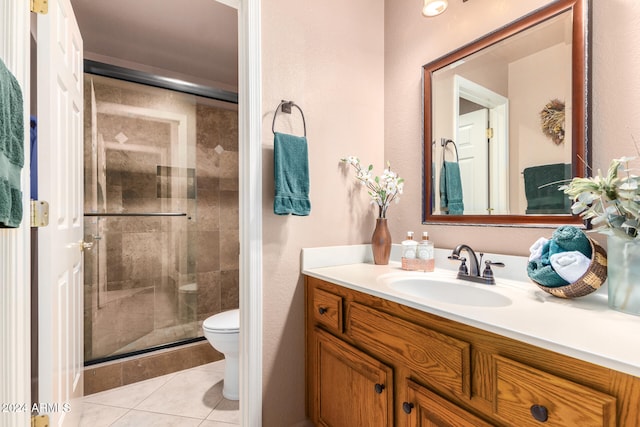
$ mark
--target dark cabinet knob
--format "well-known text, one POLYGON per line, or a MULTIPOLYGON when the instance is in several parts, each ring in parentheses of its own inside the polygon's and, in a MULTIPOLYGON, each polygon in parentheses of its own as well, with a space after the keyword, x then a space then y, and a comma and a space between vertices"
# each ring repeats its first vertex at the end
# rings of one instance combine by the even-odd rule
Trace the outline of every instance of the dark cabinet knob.
POLYGON ((533 418, 540 422, 546 422, 548 419, 548 411, 546 407, 539 405, 532 405, 530 409, 531 415, 532 413, 533 418))
POLYGON ((376 383, 375 386, 375 392, 380 395, 385 388, 385 386, 383 384, 376 383))
POLYGON ((407 414, 409 414, 411 413, 413 408, 414 408, 414 404, 409 402, 403 402, 402 407, 403 411, 407 414))
POLYGON ((319 309, 318 310, 320 315, 321 315, 325 314, 328 310, 327 308, 323 307, 319 307, 319 309))

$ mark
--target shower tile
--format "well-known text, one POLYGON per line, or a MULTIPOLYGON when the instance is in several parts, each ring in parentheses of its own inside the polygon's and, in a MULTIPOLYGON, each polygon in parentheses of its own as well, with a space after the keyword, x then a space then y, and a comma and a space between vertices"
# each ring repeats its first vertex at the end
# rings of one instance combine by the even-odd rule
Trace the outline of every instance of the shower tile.
POLYGON ((123 383, 129 384, 181 370, 189 368, 189 362, 185 357, 180 357, 179 353, 171 352, 167 352, 151 356, 127 361, 123 362, 123 383))
POLYGON ((239 266, 239 229, 225 229, 223 228, 220 233, 220 269, 223 270, 237 269, 239 266))
POLYGON ((196 243, 197 247, 197 272, 199 273, 218 270, 220 267, 220 231, 200 231, 194 236, 189 236, 193 239, 191 241, 196 243))
POLYGON ((198 177, 218 177, 220 165, 219 166, 218 156, 214 148, 203 146, 202 144, 198 144, 196 148, 196 164, 198 177))
POLYGON ((136 410, 132 410, 112 424, 112 427, 136 427, 143 426, 166 427, 198 427, 201 423, 201 419, 172 415, 136 410))
POLYGON ((220 228, 224 230, 239 230, 239 195, 238 191, 220 191, 220 228))
POLYGON ((122 246, 123 276, 132 280, 141 280, 149 285, 150 280, 157 278, 162 272, 162 253, 157 249, 165 247, 168 237, 166 233, 122 233, 122 246))
POLYGON ((223 360, 223 354, 214 349, 207 340, 194 345, 187 354, 191 359, 191 364, 195 367, 191 369, 203 371, 209 376, 216 375, 224 375, 224 365, 220 363, 211 363, 214 362, 223 360))
POLYGON ((220 143, 225 150, 230 151, 238 151, 238 146, 239 135, 238 130, 238 116, 236 111, 225 111, 221 114, 220 131, 220 143))
POLYGON ((239 270, 228 270, 221 272, 221 311, 238 308, 239 306, 239 270))
POLYGON ((198 298, 198 306, 197 311, 198 315, 198 319, 202 320, 211 315, 221 311, 221 280, 219 271, 200 273, 197 275, 198 291, 197 300, 198 298))
POLYGON ((122 367, 120 363, 114 363, 101 366, 84 368, 84 393, 88 395, 121 386, 123 384, 122 379, 122 367))
POLYGON ((225 190, 238 191, 239 187, 239 159, 237 151, 224 151, 220 156, 220 189, 225 190))
POLYGON ((219 178, 217 177, 201 175, 198 175, 197 180, 197 191, 198 207, 201 201, 209 202, 218 201, 219 197, 219 178))
POLYGON ((163 219, 167 219, 160 217, 127 217, 122 219, 122 233, 143 233, 141 232, 156 233, 162 231, 163 219))
POLYGON ((218 126, 219 118, 218 113, 220 110, 216 108, 199 104, 196 106, 197 138, 197 144, 200 145, 211 148, 215 147, 218 143, 218 132, 219 124, 218 126))
POLYGON ((198 202, 197 229, 200 231, 219 231, 221 224, 221 220, 220 216, 221 210, 221 205, 217 193, 216 196, 208 198, 208 200, 204 200, 200 199, 198 202))
POLYGON ((105 300, 109 300, 109 294, 121 292, 122 298, 115 298, 102 306, 95 314, 93 321, 93 335, 92 339, 93 349, 93 359, 107 356, 118 351, 124 346, 148 333, 153 330, 153 312, 154 308, 153 299, 153 289, 138 291, 120 291, 108 292, 103 296, 105 300))

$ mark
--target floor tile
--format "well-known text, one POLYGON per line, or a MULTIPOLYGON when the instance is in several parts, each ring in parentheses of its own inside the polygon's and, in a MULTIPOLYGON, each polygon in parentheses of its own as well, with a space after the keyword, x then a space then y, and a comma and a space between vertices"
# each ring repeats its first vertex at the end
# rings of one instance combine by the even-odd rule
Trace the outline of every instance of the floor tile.
POLYGON ((234 401, 223 399, 214 409, 211 413, 206 419, 209 420, 217 421, 239 425, 240 421, 239 406, 239 401, 234 401))
POLYGON ((125 408, 134 408, 154 392, 177 374, 169 374, 163 376, 139 382, 86 396, 84 399, 85 402, 96 403, 104 405, 115 406, 125 408))
POLYGON ((238 424, 234 424, 223 422, 207 420, 205 420, 198 426, 201 427, 234 427, 240 425, 238 424))
POLYGON ((129 411, 128 409, 84 402, 83 405, 83 413, 79 425, 81 427, 107 427, 120 418, 129 411))
POLYGON ((168 414, 179 415, 187 414, 195 418, 205 419, 222 399, 222 383, 223 375, 214 373, 210 375, 197 370, 187 370, 178 373, 139 404, 135 409, 168 414))
POLYGON ((210 374, 215 375, 219 374, 223 376, 225 367, 224 360, 220 360, 222 361, 218 361, 200 365, 190 369, 190 371, 199 371, 206 372, 210 374))
POLYGON ((224 359, 175 373, 86 396, 83 400, 84 411, 79 427, 153 427, 158 426, 165 427, 232 427, 240 425, 239 401, 231 401, 223 398, 222 391, 224 372, 224 359))
POLYGON ((196 427, 200 425, 202 421, 199 419, 163 414, 136 410, 132 410, 110 426, 115 427, 196 427))

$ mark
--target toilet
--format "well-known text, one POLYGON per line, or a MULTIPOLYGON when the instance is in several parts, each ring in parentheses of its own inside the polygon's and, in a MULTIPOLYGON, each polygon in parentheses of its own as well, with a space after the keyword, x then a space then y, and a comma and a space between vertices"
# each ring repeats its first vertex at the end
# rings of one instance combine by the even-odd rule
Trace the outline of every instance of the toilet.
POLYGON ((239 309, 222 312, 207 318, 203 323, 203 327, 204 335, 211 345, 218 351, 224 354, 225 360, 225 367, 223 389, 223 396, 229 400, 239 400, 239 309))

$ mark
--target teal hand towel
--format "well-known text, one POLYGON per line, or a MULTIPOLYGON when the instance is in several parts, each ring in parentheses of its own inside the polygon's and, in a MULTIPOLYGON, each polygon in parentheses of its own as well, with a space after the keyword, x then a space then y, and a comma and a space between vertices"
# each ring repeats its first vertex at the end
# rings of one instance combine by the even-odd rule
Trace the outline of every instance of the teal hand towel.
POLYGON ((544 286, 551 287, 558 287, 570 284, 557 274, 550 264, 545 266, 539 259, 535 261, 529 261, 527 268, 527 272, 529 277, 536 282, 544 286))
POLYGON ((274 174, 275 186, 274 213, 280 215, 291 214, 301 216, 306 216, 310 214, 309 183, 308 150, 306 137, 300 137, 276 132, 274 139, 274 174))
POLYGON ((24 137, 23 104, 22 91, 16 79, 0 59, 0 227, 19 227, 22 217, 22 195, 20 177, 24 161, 24 137))
POLYGON ((582 230, 574 226, 561 226, 553 232, 552 238, 557 244, 560 247, 565 251, 579 251, 588 258, 591 258, 592 250, 589 239, 582 230))
POLYGON ((458 162, 450 162, 444 161, 441 171, 440 178, 440 202, 443 212, 453 215, 458 215, 463 214, 464 209, 462 188, 460 171, 458 162))

